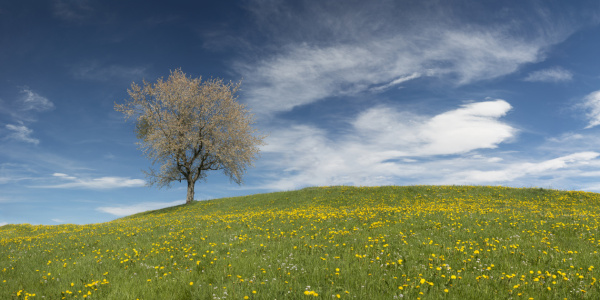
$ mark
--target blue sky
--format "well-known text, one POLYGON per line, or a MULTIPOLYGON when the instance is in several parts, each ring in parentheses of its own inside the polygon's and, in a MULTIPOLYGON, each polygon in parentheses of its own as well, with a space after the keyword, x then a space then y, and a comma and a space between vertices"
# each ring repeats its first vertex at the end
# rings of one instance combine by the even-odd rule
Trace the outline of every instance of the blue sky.
POLYGON ((153 81, 178 68, 191 76, 216 77, 243 82, 239 99, 254 112, 259 130, 269 136, 254 167, 247 172, 244 185, 235 185, 217 171, 195 186, 198 200, 327 185, 391 185, 440 184, 498 185, 600 191, 600 1, 180 1, 122 1, 56 0, 52 1, 0 1, 0 225, 14 223, 51 224, 105 222, 131 213, 184 203, 186 185, 177 183, 170 189, 147 188, 142 171, 150 166, 135 144, 134 125, 113 109, 114 103, 124 103, 131 82, 153 81))

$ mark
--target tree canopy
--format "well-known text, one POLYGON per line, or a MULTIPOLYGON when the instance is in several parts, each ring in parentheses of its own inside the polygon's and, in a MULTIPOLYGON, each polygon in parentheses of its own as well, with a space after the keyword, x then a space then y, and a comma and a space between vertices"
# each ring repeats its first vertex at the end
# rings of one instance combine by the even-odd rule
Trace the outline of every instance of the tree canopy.
POLYGON ((195 78, 188 77, 180 70, 171 71, 169 78, 165 81, 161 78, 154 84, 143 81, 142 87, 133 82, 128 92, 130 99, 123 104, 115 104, 115 110, 124 113, 126 119, 135 118, 135 132, 139 140, 138 144, 146 157, 152 160, 152 167, 146 173, 150 184, 160 187, 169 186, 172 181, 187 181, 188 185, 186 204, 193 201, 195 183, 200 179, 205 179, 209 170, 221 170, 234 182, 240 184, 248 166, 258 157, 260 145, 264 144, 264 136, 257 134, 257 130, 253 128, 254 122, 253 116, 245 106, 237 101, 237 93, 242 83, 224 83, 222 79, 211 79, 202 81, 201 77, 195 78))

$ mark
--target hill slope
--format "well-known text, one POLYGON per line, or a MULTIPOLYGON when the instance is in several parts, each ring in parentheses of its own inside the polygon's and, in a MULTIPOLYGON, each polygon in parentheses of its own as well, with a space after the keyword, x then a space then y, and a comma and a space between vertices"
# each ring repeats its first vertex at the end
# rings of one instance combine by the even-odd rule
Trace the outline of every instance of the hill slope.
POLYGON ((73 299, 302 299, 307 298, 388 299, 392 298, 455 299, 541 298, 545 299, 582 298, 600 298, 596 282, 598 270, 600 195, 592 193, 494 187, 446 186, 374 187, 372 188, 326 187, 206 201, 138 214, 103 224, 50 226, 10 225, 0 227, 0 299, 73 299))

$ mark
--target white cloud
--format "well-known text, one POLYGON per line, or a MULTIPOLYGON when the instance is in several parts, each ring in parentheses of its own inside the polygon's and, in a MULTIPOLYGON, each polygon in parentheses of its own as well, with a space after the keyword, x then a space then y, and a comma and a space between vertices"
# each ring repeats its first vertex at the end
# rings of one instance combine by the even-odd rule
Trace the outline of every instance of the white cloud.
POLYGON ((561 134, 560 136, 556 137, 552 137, 548 138, 549 143, 550 142, 557 143, 572 143, 576 141, 580 141, 585 139, 586 138, 584 135, 577 133, 569 132, 567 133, 561 134))
POLYGON ((384 85, 371 88, 371 91, 375 92, 379 92, 384 91, 394 86, 396 86, 404 82, 421 77, 422 75, 419 73, 415 73, 408 75, 401 76, 398 78, 389 83, 385 84, 384 85))
POLYGON ((413 156, 409 158, 397 157, 405 153, 393 149, 395 142, 389 143, 383 141, 373 144, 365 140, 363 145, 356 140, 352 143, 348 140, 335 142, 324 137, 319 129, 303 126, 281 132, 274 136, 277 145, 263 154, 270 164, 262 166, 276 170, 263 187, 278 190, 288 190, 306 186, 337 185, 346 184, 350 185, 429 184, 510 184, 518 186, 531 186, 560 187, 571 181, 570 188, 584 186, 578 178, 599 176, 596 170, 600 165, 598 159, 600 153, 587 151, 573 153, 546 160, 538 161, 534 158, 522 158, 502 152, 490 156, 479 154, 471 155, 413 156), (273 152, 277 148, 279 152, 273 152))
POLYGON ((64 179, 71 180, 77 180, 77 178, 63 173, 53 173, 52 176, 57 177, 64 179))
POLYGON ((588 125, 584 128, 591 128, 600 125, 600 90, 593 92, 584 97, 582 105, 584 109, 589 110, 586 116, 589 121, 588 125))
POLYGON ((560 67, 553 67, 555 68, 550 68, 536 71, 529 73, 527 77, 523 80, 534 82, 555 82, 568 81, 572 80, 573 75, 571 72, 560 67))
POLYGON ((54 104, 46 98, 34 92, 25 86, 20 92, 26 95, 16 101, 14 109, 7 109, 7 111, 13 118, 17 124, 6 124, 5 127, 9 132, 6 138, 20 141, 37 145, 40 143, 39 139, 31 137, 33 130, 27 127, 24 123, 35 122, 34 112, 41 112, 51 110, 54 108, 54 104))
POLYGON ((53 222, 60 223, 64 223, 67 222, 61 219, 55 218, 54 218, 50 220, 54 221, 53 222))
POLYGON ((47 98, 40 95, 27 87, 23 87, 20 91, 23 96, 19 97, 9 105, 4 106, 0 100, 0 113, 6 113, 11 116, 14 120, 22 125, 25 122, 36 122, 35 115, 38 113, 48 111, 54 109, 54 103, 47 98))
POLYGON ((366 111, 360 115, 353 124, 371 144, 376 144, 380 141, 386 141, 391 144, 397 149, 403 149, 396 153, 402 156, 418 156, 441 155, 465 153, 476 149, 489 148, 494 148, 500 143, 512 138, 516 133, 516 129, 497 120, 511 110, 511 105, 503 100, 495 100, 464 105, 460 108, 443 113, 428 119, 420 116, 412 116, 408 114, 397 112, 387 107, 374 108, 366 111))
POLYGON ((132 205, 116 206, 101 207, 97 207, 96 210, 102 212, 110 214, 121 217, 131 215, 133 214, 150 210, 154 210, 172 206, 180 205, 185 203, 185 200, 177 200, 179 201, 167 202, 145 202, 132 205))
POLYGON ((6 222, 0 222, 0 226, 8 225, 8 223, 6 222))
POLYGON ((33 144, 38 145, 40 141, 36 138, 32 138, 31 135, 33 131, 23 124, 19 125, 8 124, 4 126, 6 127, 5 128, 12 132, 8 134, 7 138, 28 143, 32 143, 33 144))
POLYGON ((32 186, 38 188, 72 188, 95 189, 111 189, 116 188, 139 187, 144 186, 146 182, 140 179, 131 179, 127 177, 104 177, 88 179, 84 179, 71 176, 61 173, 54 173, 53 176, 62 180, 72 181, 71 182, 39 186, 32 186))
POLYGON ((32 110, 40 112, 50 110, 54 108, 54 104, 46 98, 34 92, 30 88, 25 88, 21 91, 26 95, 21 100, 20 106, 21 105, 20 109, 24 111, 28 111, 32 110))
MULTIPOLYGON (((300 125, 276 130, 268 137, 267 144, 262 150, 264 158, 262 162, 265 167, 283 171, 284 175, 278 174, 265 187, 276 189, 291 189, 308 185, 331 185, 336 184, 377 185, 395 183, 394 178, 422 174, 424 165, 418 160, 439 155, 452 155, 461 154, 480 149, 490 149, 513 138, 517 132, 514 128, 498 120, 512 108, 505 100, 494 100, 463 105, 462 107, 431 117, 396 111, 392 108, 382 106, 370 109, 357 116, 351 123, 353 129, 335 139, 330 139, 326 131, 312 126, 300 125)), ((500 162, 502 158, 494 157, 489 159, 490 163, 500 162)))
POLYGON ((536 163, 527 162, 515 164, 511 164, 501 169, 489 171, 471 170, 458 173, 452 176, 452 182, 456 183, 477 184, 493 182, 499 183, 511 181, 525 176, 538 175, 551 175, 551 171, 568 168, 577 167, 588 164, 593 160, 600 156, 600 153, 594 152, 580 152, 536 163))
POLYGON ((351 121, 352 129, 346 129, 342 135, 332 135, 325 129, 304 125, 297 125, 272 131, 263 150, 263 158, 259 167, 274 171, 271 178, 267 178, 263 187, 278 190, 288 190, 306 186, 333 185, 347 184, 352 185, 421 184, 500 184, 522 186, 564 187, 590 189, 582 178, 598 177, 600 152, 586 151, 589 147, 564 148, 564 140, 581 142, 582 138, 580 134, 569 134, 558 139, 552 139, 538 150, 548 154, 560 152, 546 160, 524 156, 523 152, 489 151, 515 138, 517 130, 501 120, 512 108, 505 100, 494 100, 467 104, 434 116, 428 116, 399 111, 387 106, 380 106, 364 111, 351 121))
POLYGON ((280 49, 250 62, 239 62, 234 66, 245 79, 245 97, 255 113, 272 113, 288 111, 294 108, 331 97, 354 95, 367 91, 378 92, 398 84, 422 77, 431 77, 461 85, 499 77, 515 72, 521 65, 542 61, 548 47, 564 40, 574 29, 562 22, 560 17, 528 12, 520 12, 528 15, 527 29, 521 22, 503 22, 487 24, 473 24, 465 23, 444 12, 442 2, 439 10, 424 9, 416 4, 412 8, 402 4, 400 9, 390 2, 359 6, 363 11, 355 8, 356 3, 350 3, 346 9, 324 3, 306 2, 300 5, 301 9, 293 10, 284 4, 253 3, 259 7, 253 10, 265 31, 274 35, 279 45, 268 49, 280 49), (530 37, 515 32, 529 32, 530 37), (293 28, 283 23, 294 24, 293 28))
POLYGON ((308 104, 332 96, 352 95, 369 90, 379 91, 421 76, 455 76, 457 84, 466 84, 474 81, 493 78, 511 73, 517 69, 521 64, 538 61, 541 57, 541 45, 506 39, 499 33, 467 32, 435 32, 420 38, 429 42, 420 41, 417 47, 409 40, 417 37, 391 39, 371 44, 339 45, 322 48, 299 45, 283 53, 264 60, 255 65, 238 65, 239 69, 246 80, 248 102, 254 107, 255 111, 263 113, 287 111, 297 106, 308 104))

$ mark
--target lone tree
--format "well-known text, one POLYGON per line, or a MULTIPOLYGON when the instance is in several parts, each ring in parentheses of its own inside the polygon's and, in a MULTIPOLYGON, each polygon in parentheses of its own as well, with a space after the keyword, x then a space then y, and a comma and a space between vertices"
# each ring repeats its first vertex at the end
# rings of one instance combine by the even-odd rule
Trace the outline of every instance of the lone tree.
POLYGON ((205 179, 208 170, 221 170, 233 181, 240 185, 247 166, 251 166, 259 151, 259 146, 263 144, 264 136, 256 135, 256 130, 252 128, 254 121, 253 117, 243 104, 238 103, 236 94, 241 83, 224 83, 222 79, 210 79, 202 82, 201 78, 190 78, 180 70, 171 71, 167 82, 160 78, 154 85, 143 81, 143 87, 133 83, 128 91, 131 100, 123 104, 115 104, 115 110, 124 113, 126 120, 134 116, 136 123, 135 131, 140 142, 137 143, 145 156, 151 159, 153 166, 159 165, 159 169, 151 168, 145 172, 149 180, 149 185, 156 185, 160 188, 167 187, 174 181, 187 181, 187 205, 193 201, 195 184, 198 179, 205 179))

